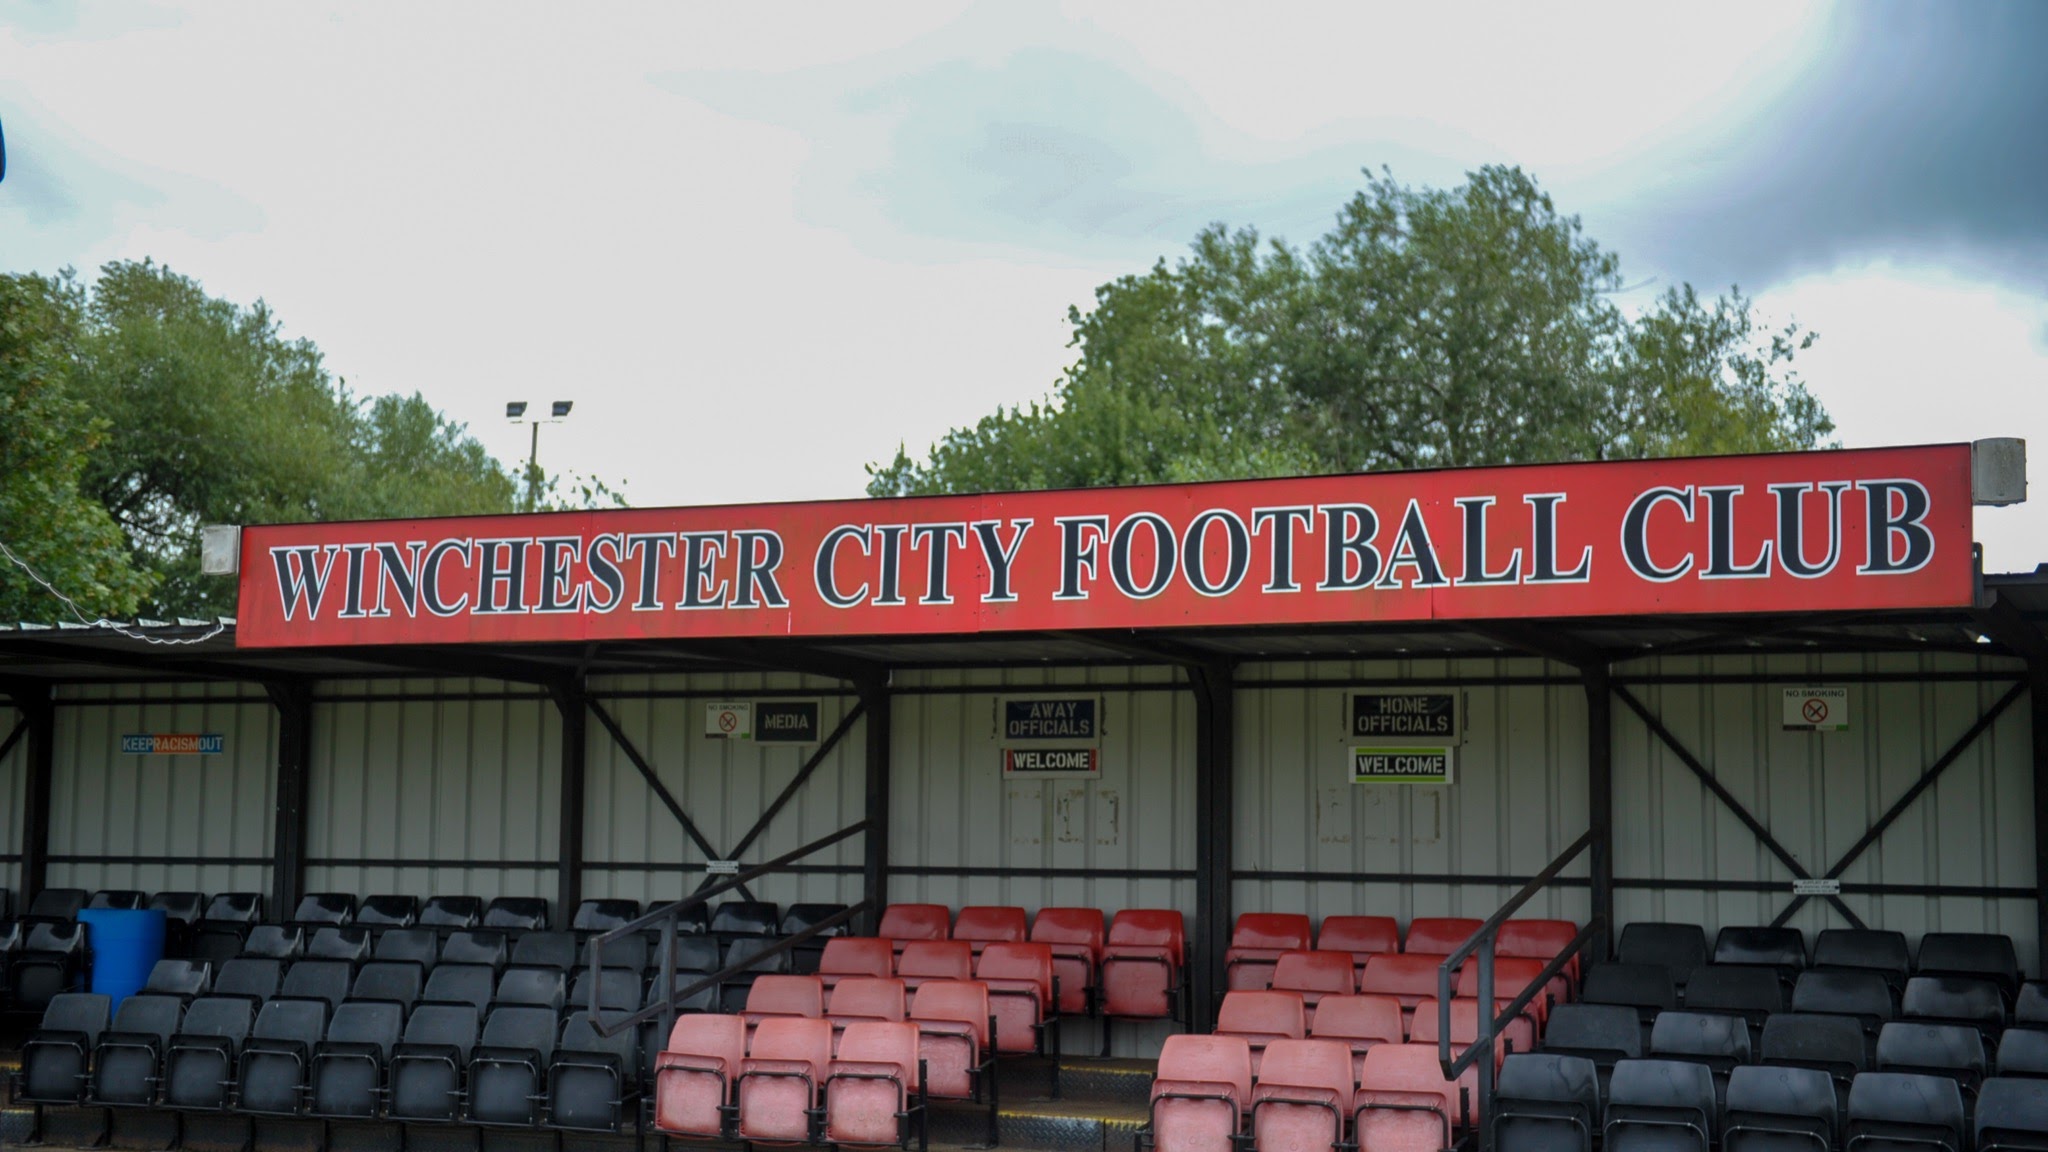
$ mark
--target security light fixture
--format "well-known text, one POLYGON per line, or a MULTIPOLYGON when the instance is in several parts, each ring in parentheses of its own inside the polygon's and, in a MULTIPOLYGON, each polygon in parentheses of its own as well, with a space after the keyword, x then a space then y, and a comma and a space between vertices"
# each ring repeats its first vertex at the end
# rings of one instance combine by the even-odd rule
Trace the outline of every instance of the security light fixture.
POLYGON ((558 400, 552 403, 552 417, 558 419, 566 417, 570 412, 574 402, 558 400))
POLYGON ((522 401, 506 403, 506 415, 508 420, 517 420, 522 417, 527 407, 527 403, 522 401))

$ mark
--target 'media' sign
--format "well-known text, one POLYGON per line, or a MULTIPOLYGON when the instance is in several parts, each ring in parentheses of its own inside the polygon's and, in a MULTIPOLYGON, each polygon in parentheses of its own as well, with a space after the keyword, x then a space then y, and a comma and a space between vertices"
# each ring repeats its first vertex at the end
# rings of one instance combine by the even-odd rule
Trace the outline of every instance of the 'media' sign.
POLYGON ((1969 445, 1932 447, 1339 476, 1190 485, 943 497, 258 527, 243 532, 237 642, 244 647, 712 637, 877 635, 1502 618, 1965 607, 1973 597, 1969 445))

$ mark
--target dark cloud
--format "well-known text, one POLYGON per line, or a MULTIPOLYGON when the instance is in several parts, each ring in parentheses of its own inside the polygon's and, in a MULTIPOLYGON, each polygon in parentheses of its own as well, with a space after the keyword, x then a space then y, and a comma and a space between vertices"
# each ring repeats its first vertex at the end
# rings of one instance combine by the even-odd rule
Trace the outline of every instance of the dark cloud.
POLYGON ((1873 257, 1925 258, 1976 269, 2030 290, 2048 291, 2048 4, 2034 2, 1926 3, 1874 0, 1843 7, 1827 29, 1828 40, 1815 67, 1731 136, 1672 163, 1658 188, 1624 210, 1644 235, 1624 238, 1627 250, 1696 283, 1754 286, 1873 257))

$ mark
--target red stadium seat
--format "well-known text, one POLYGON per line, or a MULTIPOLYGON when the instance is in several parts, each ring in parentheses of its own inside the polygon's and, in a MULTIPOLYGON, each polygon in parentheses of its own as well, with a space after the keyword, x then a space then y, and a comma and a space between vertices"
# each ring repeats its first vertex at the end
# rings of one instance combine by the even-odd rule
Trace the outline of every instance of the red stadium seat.
POLYGON ((1483 921, 1475 918, 1437 917, 1418 917, 1411 921, 1403 951, 1418 954, 1447 955, 1461 946, 1482 926, 1483 921))
POLYGON ((761 974, 749 989, 743 1017, 750 1031, 768 1017, 797 1017, 816 1018, 824 1015, 824 993, 820 977, 774 974, 761 974))
POLYGON ((1110 925, 1100 968, 1104 1016, 1127 1018, 1165 1018, 1177 1015, 1175 999, 1181 987, 1184 962, 1184 932, 1182 915, 1176 910, 1125 910, 1116 913, 1110 925))
POLYGON ((1023 908, 1008 906, 969 906, 962 908, 952 928, 951 939, 968 941, 974 954, 978 956, 986 944, 998 942, 1024 942, 1028 937, 1027 919, 1023 908))
POLYGON ((973 975, 988 987, 991 1005, 998 1021, 997 1046, 1003 1052, 1030 1052, 1040 1050, 1040 1032, 1054 1011, 1052 955, 1050 945, 1034 943, 990 943, 983 952, 973 975))
POLYGON ((991 1012, 987 987, 979 982, 932 981, 919 987, 910 1004, 910 1019, 919 1027, 921 1056, 926 1062, 926 1083, 929 1094, 947 1098, 970 1099, 976 1095, 976 1078, 990 1051, 991 1012))
POLYGON ((726 1135, 728 1111, 733 1099, 733 1091, 746 1051, 746 1026, 742 1017, 707 1014, 691 1014, 678 1017, 666 1046, 657 1058, 655 1080, 655 1125, 660 1131, 715 1140, 726 1135))
POLYGON ((864 1020, 899 1021, 907 1019, 907 992, 905 982, 896 978, 849 977, 844 979, 831 991, 826 1007, 826 1015, 840 1021, 864 1020))
POLYGON ((792 1143, 812 1141, 811 1111, 818 1107, 820 1091, 831 1060, 832 1029, 828 1020, 774 1015, 763 1020, 755 1030, 747 1058, 742 1061, 738 1090, 738 1134, 741 1140, 792 1143))
POLYGON ((945 940, 950 937, 951 912, 944 905, 930 904, 894 904, 885 908, 876 932, 877 937, 891 941, 898 952, 905 942, 915 940, 945 940))
POLYGON ((925 980, 968 980, 973 978, 973 957, 970 945, 966 941, 934 940, 906 942, 898 960, 897 974, 909 989, 914 991, 925 980))
POLYGON ((1282 1039, 1303 1039, 1306 1035, 1306 1013, 1301 995, 1297 992, 1241 990, 1226 993, 1219 1010, 1215 1030, 1215 1034, 1239 1036, 1250 1045, 1253 1075, 1258 1075, 1263 1048, 1272 1041, 1282 1039))
POLYGON ((1400 952, 1400 940, 1398 922, 1391 916, 1349 916, 1340 915, 1326 917, 1317 936, 1316 949, 1324 951, 1351 953, 1355 973, 1362 973, 1365 964, 1372 954, 1400 952))
POLYGON ((1248 1043, 1241 1037, 1218 1035, 1172 1035, 1165 1039, 1150 1097, 1150 1146, 1158 1152, 1235 1152, 1234 1138, 1242 1128, 1242 1114, 1251 1102, 1252 1064, 1248 1043))
MULTIPOLYGON (((1534 959, 1546 964, 1569 948, 1577 936, 1581 926, 1569 921, 1533 919, 1510 919, 1500 926, 1496 941, 1496 956, 1534 959)), ((1580 957, 1573 956, 1566 970, 1573 984, 1577 983, 1580 971, 1580 957)))
MULTIPOLYGON (((1503 1007, 1539 976, 1547 961, 1497 956, 1495 962, 1494 993, 1497 1000, 1503 1007)), ((1549 1011, 1555 1004, 1568 1001, 1568 985, 1561 973, 1552 979, 1528 1005, 1525 1012, 1539 1032, 1548 1019, 1549 1011)), ((1479 971, 1476 961, 1466 965, 1460 972, 1455 995, 1468 998, 1477 998, 1479 991, 1478 983, 1479 971)), ((1517 1051, 1528 1050, 1518 1047, 1517 1051)))
POLYGON ((1226 954, 1226 988, 1232 990, 1262 990, 1270 987, 1274 967, 1280 955, 1286 951, 1309 949, 1312 936, 1311 923, 1306 915, 1286 913, 1245 913, 1238 916, 1226 954))
POLYGON ((1357 1110, 1355 1131, 1359 1152, 1435 1152, 1453 1146, 1454 1133, 1476 1126, 1476 1069, 1468 1068, 1455 1083, 1444 1079, 1434 1043, 1375 1046, 1366 1056, 1361 1086, 1353 1101, 1357 1110))
POLYGON ((1365 1052, 1380 1044, 1406 1042, 1400 1003, 1391 997, 1379 995, 1324 997, 1309 1031, 1309 1037, 1345 1042, 1353 1054, 1353 1082, 1361 1075, 1365 1052))
POLYGON ((825 1141, 839 1145, 888 1146, 907 1142, 913 1102, 919 1097, 919 1040, 917 1026, 905 1022, 859 1021, 848 1024, 836 1055, 829 1066, 825 1090, 825 1141))
POLYGON ((1327 1148, 1334 1152, 1349 1146, 1343 1138, 1352 1107, 1354 1085, 1350 1050, 1342 1043, 1329 1040, 1276 1040, 1268 1046, 1252 1096, 1251 1125, 1254 1149, 1263 1152, 1313 1152, 1327 1148))
MULTIPOLYGON (((1451 1038, 1455 1054, 1475 1042, 1479 1034, 1479 1001, 1467 998, 1456 998, 1451 1001, 1451 1038)), ((1535 1039, 1534 1026, 1526 1015, 1518 1015, 1496 1040, 1495 1063, 1497 1068, 1509 1051, 1524 1053, 1533 1051, 1535 1039)), ((1422 1001, 1415 1010, 1410 1030, 1410 1041, 1435 1045, 1440 1036, 1438 1002, 1433 997, 1422 1001)), ((1499 1007, 1505 1007, 1507 1001, 1502 1000, 1499 1007)))
POLYGON ((856 937, 836 937, 827 939, 820 959, 818 973, 828 990, 841 979, 850 976, 887 978, 893 974, 893 952, 889 941, 878 938, 856 937))
POLYGON ((1273 990, 1295 991, 1302 994, 1311 1026, 1319 1001, 1326 996, 1351 994, 1354 988, 1352 964, 1348 955, 1337 952, 1307 951, 1293 951, 1282 954, 1276 965, 1272 983, 1273 990))
POLYGON ((1042 908, 1034 919, 1029 937, 1031 941, 1050 945, 1053 953, 1055 974, 1059 982, 1060 1011, 1064 1014, 1079 1014, 1089 1010, 1097 982, 1097 972, 1104 945, 1104 919, 1100 910, 1077 908, 1042 908))
POLYGON ((1392 996, 1401 1003, 1405 1022, 1420 999, 1437 996, 1438 990, 1438 970, 1441 960, 1440 956, 1405 954, 1379 954, 1368 962, 1360 987, 1362 993, 1392 996))

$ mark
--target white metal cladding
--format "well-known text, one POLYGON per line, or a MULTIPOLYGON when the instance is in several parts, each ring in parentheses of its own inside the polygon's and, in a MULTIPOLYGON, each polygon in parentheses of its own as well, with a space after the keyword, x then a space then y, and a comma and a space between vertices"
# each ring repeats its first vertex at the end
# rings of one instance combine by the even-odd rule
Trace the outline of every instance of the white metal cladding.
MULTIPOLYGON (((2018 660, 1957 656, 1835 655, 1807 657, 1664 658, 1626 665, 1618 676, 1765 675, 1766 683, 1658 684, 1632 688, 1644 704, 1813 875, 1823 875, 2013 682, 1928 681, 1876 682, 1831 681, 1830 674, 2001 671, 2024 675, 2018 660), (1780 688, 1835 683, 1850 688, 1851 728, 1841 733, 1783 731, 1780 688)), ((1767 892, 1618 888, 1617 921, 1670 920, 1704 924, 1710 935, 1723 925, 1767 924, 1790 900, 1791 874, 1624 705, 1615 707, 1615 873, 1618 879, 1657 882, 1701 880, 1767 881, 1780 887, 1767 892)), ((2029 705, 2022 696, 1845 872, 1844 882, 2036 888, 2029 705)), ((2034 899, 1850 894, 1842 898, 1871 927, 1900 930, 1913 942, 1926 931, 2000 932, 2013 936, 2024 970, 2040 971, 2034 899)), ((1822 928, 1848 926, 1824 900, 1809 900, 1791 922, 1812 938, 1822 928)))
MULTIPOLYGON (((1033 913, 1047 905, 1098 908, 1109 914, 1130 907, 1178 909, 1193 929, 1195 891, 1194 776, 1195 722, 1193 696, 1170 668, 1109 668, 1084 671, 1022 669, 898 675, 892 734, 890 892, 893 901, 967 905, 1019 905, 1033 913), (1101 696, 1101 779, 1005 780, 994 718, 999 698, 1039 690, 1052 694, 1084 693, 1101 696), (992 869, 1140 870, 1179 873, 1184 878, 1124 879, 1108 875, 1056 877, 927 874, 920 869, 992 869), (985 688, 964 693, 919 690, 985 688)), ((1115 1031, 1116 1055, 1155 1055, 1167 1027, 1128 1024, 1115 1031)), ((1095 1032, 1077 1027, 1067 1048, 1092 1051, 1095 1032)))
MULTIPOLYGON (((1578 683, 1460 687, 1458 680, 1556 677, 1560 671, 1538 659, 1267 663, 1242 667, 1237 683, 1233 868, 1241 872, 1375 874, 1386 879, 1363 883, 1345 879, 1237 879, 1232 888, 1237 911, 1301 911, 1315 922, 1336 914, 1393 915, 1405 924, 1417 916, 1488 916, 1520 883, 1426 883, 1392 879, 1415 874, 1530 877, 1586 831, 1586 699, 1578 683), (1349 768, 1349 702, 1353 692, 1410 688, 1449 687, 1463 694, 1464 730, 1451 785, 1352 784, 1349 768), (1338 680, 1374 682, 1374 687, 1260 688, 1261 681, 1338 680)), ((1523 915, 1585 920, 1591 899, 1582 879, 1573 887, 1554 886, 1525 907, 1523 915)), ((1589 875, 1584 855, 1564 871, 1567 878, 1589 875)))
MULTIPOLYGON (((589 686, 715 851, 725 858, 821 744, 773 744, 708 738, 705 734, 706 705, 723 700, 817 700, 821 743, 859 701, 839 681, 787 674, 756 673, 652 677, 606 677, 589 686)), ((600 722, 593 716, 588 724, 584 891, 587 897, 627 897, 652 906, 683 897, 705 882, 704 856, 600 722)), ((764 862, 862 820, 865 808, 864 721, 857 721, 742 856, 742 869, 764 862)), ((757 898, 785 905, 798 902, 850 903, 860 898, 863 839, 857 834, 798 861, 798 867, 843 869, 772 876, 748 886, 757 898)))
POLYGON ((464 679, 324 683, 316 692, 310 769, 307 890, 356 893, 551 896, 556 892, 561 718, 554 704, 525 686, 464 679), (502 697, 465 701, 448 698, 467 693, 502 697))
POLYGON ((52 770, 48 886, 88 889, 195 890, 207 893, 268 890, 268 864, 122 862, 122 858, 240 859, 259 862, 271 858, 277 721, 260 686, 220 682, 146 685, 82 685, 58 689, 52 770), (123 734, 218 733, 225 738, 219 755, 164 756, 123 754, 119 747, 123 734))

